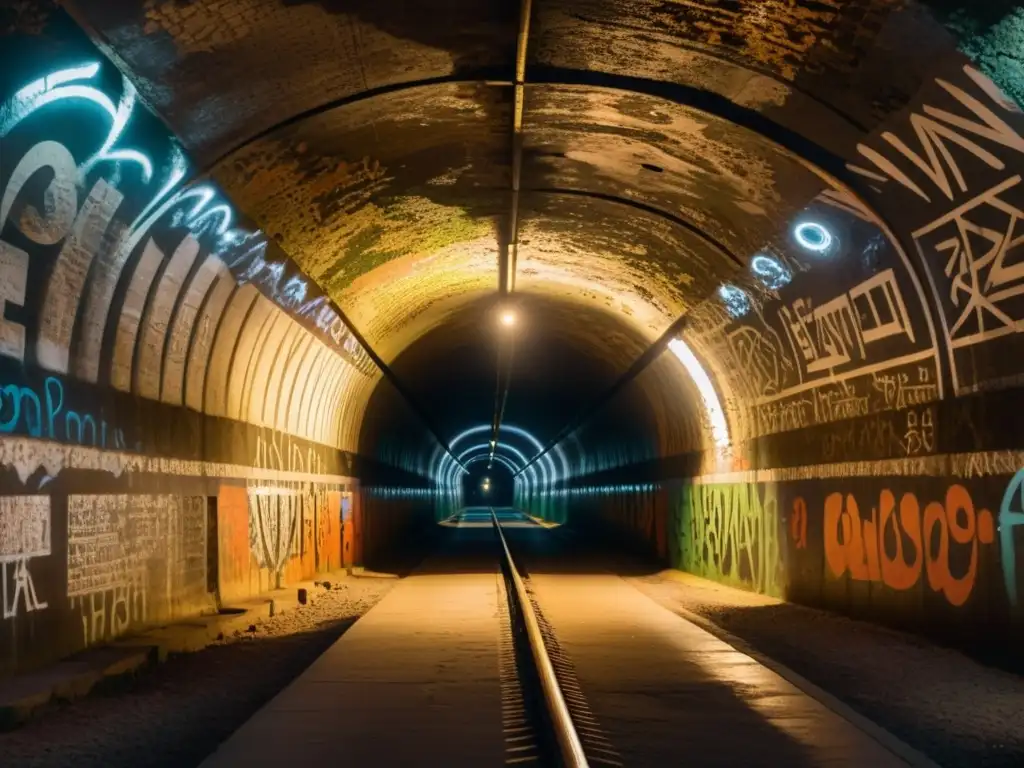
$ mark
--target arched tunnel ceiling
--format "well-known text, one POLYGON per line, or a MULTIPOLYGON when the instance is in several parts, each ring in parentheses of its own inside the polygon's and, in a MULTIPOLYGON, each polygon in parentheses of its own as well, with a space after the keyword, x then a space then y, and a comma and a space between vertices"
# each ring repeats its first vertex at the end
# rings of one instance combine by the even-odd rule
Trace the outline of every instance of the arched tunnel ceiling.
MULTIPOLYGON (((675 2, 660 0, 535 0, 526 48, 516 292, 538 309, 531 330, 538 358, 580 343, 577 370, 590 372, 555 390, 575 393, 578 404, 617 378, 645 349, 778 234, 788 219, 831 184, 829 175, 858 142, 911 99, 949 35, 916 3, 899 0, 751 0, 675 2)), ((425 361, 458 358, 457 349, 486 360, 480 327, 499 282, 499 256, 507 246, 512 198, 515 58, 520 9, 515 3, 261 0, 107 2, 75 0, 70 9, 97 36, 184 142, 202 168, 334 298, 373 349, 430 403, 449 369, 425 361)), ((464 375, 482 385, 480 401, 493 399, 494 366, 464 375)), ((489 419, 492 401, 478 416, 489 419)))
MULTIPOLYGON (((502 422, 523 428, 543 443, 555 437, 555 432, 587 405, 588 398, 612 385, 619 373, 646 350, 647 342, 643 336, 617 321, 612 315, 585 305, 528 294, 517 297, 515 306, 522 320, 512 339, 511 384, 502 422)), ((444 324, 427 333, 396 358, 390 368, 402 380, 408 382, 418 402, 427 403, 439 424, 459 425, 461 429, 489 423, 494 409, 497 355, 508 357, 510 339, 493 320, 497 308, 495 298, 490 296, 466 304, 446 318, 444 324), (468 415, 476 420, 463 421, 468 415)), ((489 435, 481 433, 476 442, 486 441, 489 435)))

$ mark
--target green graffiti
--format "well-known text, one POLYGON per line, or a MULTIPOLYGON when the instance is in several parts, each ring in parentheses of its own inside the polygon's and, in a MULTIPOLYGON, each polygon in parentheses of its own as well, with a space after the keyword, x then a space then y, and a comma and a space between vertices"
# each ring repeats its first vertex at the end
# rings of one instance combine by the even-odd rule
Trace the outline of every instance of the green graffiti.
POLYGON ((735 484, 723 485, 701 484, 683 486, 675 512, 671 539, 673 565, 696 575, 778 597, 783 596, 784 578, 780 537, 782 524, 774 485, 735 484))

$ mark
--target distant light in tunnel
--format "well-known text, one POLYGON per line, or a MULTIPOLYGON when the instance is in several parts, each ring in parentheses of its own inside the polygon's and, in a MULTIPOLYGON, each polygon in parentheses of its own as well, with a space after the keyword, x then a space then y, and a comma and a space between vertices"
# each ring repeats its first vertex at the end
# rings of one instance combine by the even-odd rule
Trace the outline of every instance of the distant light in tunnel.
POLYGON ((736 286, 729 284, 724 284, 718 290, 718 294, 731 317, 736 318, 742 317, 750 311, 750 303, 749 298, 745 292, 736 286))
MULTIPOLYGON (((501 423, 499 433, 508 433, 521 437, 529 442, 539 453, 543 453, 539 461, 550 473, 550 481, 553 482, 560 478, 568 477, 570 472, 568 462, 564 454, 557 445, 554 450, 544 453, 544 446, 532 433, 519 427, 506 423, 501 423), (558 456, 563 472, 560 476, 553 456, 558 456)), ((469 436, 492 430, 494 426, 490 423, 484 423, 464 431, 450 441, 449 447, 454 450, 455 446, 469 436)))
POLYGON ((830 231, 822 225, 816 222, 802 222, 795 227, 794 236, 798 244, 810 251, 817 253, 824 253, 832 246, 834 239, 830 231))
POLYGON ((774 257, 758 254, 750 262, 751 271, 765 287, 771 290, 779 290, 790 282, 792 278, 790 270, 774 257))
POLYGON ((710 424, 713 441, 718 449, 722 449, 728 446, 730 441, 727 420, 716 390, 704 368, 685 342, 677 338, 669 342, 669 348, 682 363, 699 391, 710 424))
POLYGON ((511 328, 516 324, 517 318, 515 313, 510 310, 505 310, 500 317, 500 321, 503 326, 511 328))
MULTIPOLYGON (((515 465, 507 459, 499 455, 494 455, 492 460, 506 467, 513 475, 521 470, 519 467, 515 465)), ((480 455, 467 460, 465 463, 467 467, 477 462, 488 460, 488 455, 480 455)))

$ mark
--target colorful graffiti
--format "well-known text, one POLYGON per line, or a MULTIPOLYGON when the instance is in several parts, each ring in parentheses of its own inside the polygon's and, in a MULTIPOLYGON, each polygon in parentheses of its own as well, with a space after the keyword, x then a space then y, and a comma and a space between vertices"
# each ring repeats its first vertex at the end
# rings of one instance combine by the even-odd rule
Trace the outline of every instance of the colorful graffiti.
POLYGON ((993 514, 987 509, 976 509, 970 494, 962 485, 954 484, 947 490, 944 502, 930 502, 923 509, 915 493, 903 493, 896 514, 896 496, 888 488, 880 491, 878 507, 871 507, 870 516, 863 517, 853 494, 832 493, 824 501, 824 543, 826 562, 833 577, 840 578, 848 574, 854 580, 882 583, 893 589, 906 590, 916 587, 923 572, 931 589, 942 593, 953 606, 963 606, 970 596, 977 576, 979 546, 994 542, 993 514), (963 576, 954 576, 952 563, 957 547, 967 552, 968 564, 963 576))
MULTIPOLYGON (((368 373, 374 366, 330 301, 262 231, 244 220, 220 191, 207 181, 188 185, 189 163, 173 139, 153 140, 152 136, 164 136, 155 117, 140 106, 134 85, 105 62, 97 61, 46 73, 26 84, 0 104, 0 135, 14 157, 0 207, 0 233, 9 221, 20 237, 0 243, 0 272, 3 276, 0 301, 23 306, 32 265, 28 250, 61 245, 46 288, 33 353, 45 368, 63 373, 74 367, 81 377, 96 381, 95 366, 116 282, 140 246, 143 253, 132 280, 146 292, 166 254, 158 242, 174 231, 170 274, 160 287, 180 289, 192 263, 208 261, 228 270, 239 284, 250 283, 359 369, 368 373), (71 345, 78 315, 85 330, 81 344, 88 352, 75 365, 71 345), (39 121, 71 107, 79 111, 77 123, 64 118, 39 121), (83 313, 74 304, 83 295, 91 271, 98 273, 89 286, 83 313), (68 136, 53 135, 72 123, 81 128, 68 136), (45 188, 33 181, 45 173, 53 178, 45 188), (90 270, 94 261, 102 262, 103 270, 90 270), (80 190, 91 190, 81 200, 80 190)), ((0 353, 23 361, 28 345, 25 325, 5 318, 0 326, 0 353)))
POLYGON ((302 446, 286 434, 267 431, 257 437, 254 467, 300 474, 302 478, 269 485, 264 482, 251 483, 249 490, 249 531, 250 549, 260 568, 269 569, 279 582, 287 564, 294 558, 312 554, 314 563, 319 556, 321 537, 324 542, 330 528, 326 488, 322 482, 326 463, 319 450, 311 445, 302 446))
POLYGON ((1017 572, 1017 529, 1024 529, 1024 469, 1020 469, 1013 477, 1006 489, 1001 502, 998 521, 998 526, 1000 537, 1001 561, 1006 592, 1011 609, 1017 612, 1020 608, 1020 602, 1017 572))
POLYGON ((711 578, 748 587, 758 592, 781 596, 783 589, 783 579, 780 543, 782 524, 774 485, 758 486, 754 484, 700 484, 684 486, 678 510, 676 535, 681 537, 680 553, 683 569, 711 578))
MULTIPOLYGON (((761 471, 764 482, 714 483, 715 474, 681 485, 672 521, 671 564, 682 569, 727 584, 846 610, 853 600, 859 610, 889 616, 895 607, 906 620, 931 616, 936 600, 898 601, 899 592, 933 595, 951 608, 972 607, 965 617, 980 613, 1004 619, 1020 614, 1024 539, 1024 470, 951 483, 933 476, 896 475, 882 478, 869 474, 881 465, 837 465, 836 472, 858 470, 864 474, 847 476, 840 491, 828 480, 801 478, 807 468, 761 471), (859 583, 883 588, 864 591, 835 588, 859 583)), ((620 499, 612 508, 605 505, 612 524, 625 523, 629 502, 620 499)))
POLYGON ((127 448, 123 430, 112 425, 105 419, 87 412, 81 412, 65 406, 64 385, 57 377, 48 376, 38 391, 31 387, 11 383, 0 386, 0 434, 20 433, 73 444, 121 450, 127 448))

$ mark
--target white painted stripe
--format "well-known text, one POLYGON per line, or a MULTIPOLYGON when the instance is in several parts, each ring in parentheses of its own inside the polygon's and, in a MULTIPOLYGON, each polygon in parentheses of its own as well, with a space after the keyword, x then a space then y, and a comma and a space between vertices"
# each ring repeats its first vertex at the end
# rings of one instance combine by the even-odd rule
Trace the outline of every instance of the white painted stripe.
POLYGON ((64 469, 89 470, 107 472, 115 476, 124 474, 143 473, 190 477, 203 477, 261 481, 272 484, 301 482, 337 485, 354 483, 354 479, 348 476, 257 468, 245 465, 147 456, 120 451, 105 450, 89 446, 67 445, 30 437, 1 437, 0 442, 0 466, 14 467, 23 482, 41 467, 52 477, 64 469))
POLYGON ((800 480, 883 476, 912 476, 953 477, 965 479, 999 475, 1013 474, 1024 466, 1024 451, 1013 450, 950 454, 922 457, 810 465, 788 468, 781 468, 710 474, 683 480, 695 484, 770 482, 780 482, 800 480))

